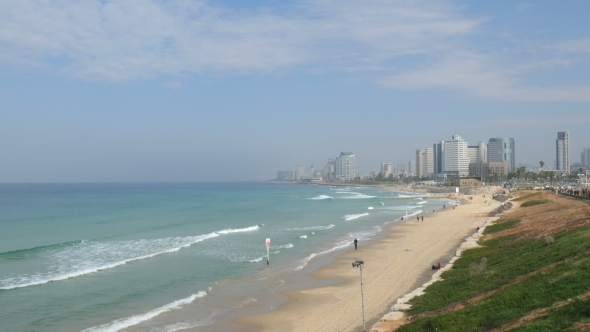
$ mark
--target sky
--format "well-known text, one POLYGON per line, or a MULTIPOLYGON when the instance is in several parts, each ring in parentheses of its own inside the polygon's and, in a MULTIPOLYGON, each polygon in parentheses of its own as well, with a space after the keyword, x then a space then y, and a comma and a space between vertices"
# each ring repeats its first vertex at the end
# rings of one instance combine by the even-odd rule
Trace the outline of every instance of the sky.
POLYGON ((276 177, 277 171, 312 165, 319 170, 344 150, 356 154, 358 172, 379 171, 381 163, 406 164, 415 157, 415 152, 457 133, 472 145, 496 136, 516 139, 516 164, 554 166, 557 131, 570 131, 572 162, 579 162, 582 149, 590 146, 590 1, 514 1, 364 0, 265 1, 137 0, 21 0, 0 2, 0 182, 132 182, 269 180, 276 177))

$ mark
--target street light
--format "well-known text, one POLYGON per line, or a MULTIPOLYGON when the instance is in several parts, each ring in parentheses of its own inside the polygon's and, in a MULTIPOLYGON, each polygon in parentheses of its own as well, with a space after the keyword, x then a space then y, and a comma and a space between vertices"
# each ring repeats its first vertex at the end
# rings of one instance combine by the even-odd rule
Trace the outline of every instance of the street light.
POLYGON ((361 260, 356 260, 356 261, 352 263, 352 267, 354 268, 358 267, 360 270, 361 294, 362 316, 363 322, 363 332, 366 332, 365 324, 364 305, 363 283, 362 273, 362 269, 364 262, 361 260))

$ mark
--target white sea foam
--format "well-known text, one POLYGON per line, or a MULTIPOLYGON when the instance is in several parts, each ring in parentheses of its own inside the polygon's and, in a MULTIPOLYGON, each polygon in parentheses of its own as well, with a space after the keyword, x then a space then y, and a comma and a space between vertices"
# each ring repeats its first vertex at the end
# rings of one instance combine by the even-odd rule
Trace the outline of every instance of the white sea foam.
POLYGON ((173 310, 178 309, 183 306, 192 303, 195 299, 204 297, 208 294, 202 290, 196 294, 194 294, 184 299, 178 300, 158 308, 152 310, 146 313, 116 320, 110 323, 82 330, 85 332, 116 332, 154 318, 163 313, 173 310))
POLYGON ((347 215, 344 216, 344 220, 348 221, 357 219, 362 217, 367 216, 370 214, 368 213, 362 213, 364 214, 347 215))
POLYGON ((302 239, 306 239, 309 237, 306 235, 302 235, 298 237, 302 239))
POLYGON ((260 256, 262 257, 254 258, 256 259, 247 260, 245 261, 252 263, 260 262, 265 258, 267 257, 265 256, 260 256))
POLYGON ((257 226, 246 227, 248 228, 236 229, 228 229, 220 231, 218 231, 215 233, 222 234, 229 234, 236 233, 247 232, 256 231, 260 229, 260 226, 256 225, 257 226))
POLYGON ((289 249, 294 247, 295 246, 291 243, 287 243, 289 244, 281 245, 274 248, 278 249, 289 249))
POLYGON ((87 241, 76 246, 67 247, 62 250, 52 254, 48 257, 48 261, 51 265, 48 271, 25 275, 21 275, 0 280, 0 289, 14 289, 43 284, 54 281, 60 281, 120 266, 130 262, 144 259, 167 253, 175 252, 200 242, 223 235, 239 232, 245 232, 259 230, 259 225, 240 229, 229 229, 202 235, 185 237, 174 237, 148 240, 144 239, 113 242, 97 242, 87 241))
POLYGON ((428 203, 428 201, 422 200, 415 203, 419 205, 420 205, 428 203))
POLYGON ((308 198, 308 199, 313 200, 319 200, 332 199, 334 198, 326 195, 320 195, 312 198, 308 198))
POLYGON ((335 227, 335 225, 334 224, 331 224, 323 226, 318 226, 300 227, 285 229, 288 231, 299 231, 318 230, 327 230, 335 227))
POLYGON ((376 196, 367 195, 363 194, 357 194, 353 195, 344 197, 339 197, 342 199, 364 199, 375 198, 376 196))
POLYGON ((371 206, 370 206, 366 209, 371 210, 375 209, 371 206))
POLYGON ((295 272, 296 271, 303 269, 309 262, 309 261, 315 257, 329 253, 349 246, 351 245, 351 242, 347 240, 348 241, 343 241, 335 244, 333 247, 314 253, 313 253, 301 260, 301 264, 294 268, 295 272))

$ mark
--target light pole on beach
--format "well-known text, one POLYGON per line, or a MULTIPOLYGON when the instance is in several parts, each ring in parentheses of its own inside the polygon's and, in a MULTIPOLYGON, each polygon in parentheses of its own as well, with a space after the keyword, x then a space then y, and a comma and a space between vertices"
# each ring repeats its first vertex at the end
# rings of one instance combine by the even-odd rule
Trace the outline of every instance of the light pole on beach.
POLYGON ((363 322, 363 332, 366 332, 365 324, 364 305, 363 283, 362 274, 362 269, 364 262, 361 260, 356 260, 356 261, 352 263, 352 267, 354 268, 358 267, 360 270, 361 294, 362 316, 363 322))

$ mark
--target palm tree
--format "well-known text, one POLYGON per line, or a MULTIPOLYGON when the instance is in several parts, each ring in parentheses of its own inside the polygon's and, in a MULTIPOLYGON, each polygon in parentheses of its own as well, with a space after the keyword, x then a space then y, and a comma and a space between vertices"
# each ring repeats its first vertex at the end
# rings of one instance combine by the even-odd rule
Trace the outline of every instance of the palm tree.
POLYGON ((539 164, 540 164, 540 168, 544 168, 542 167, 546 164, 542 161, 540 161, 539 164))

